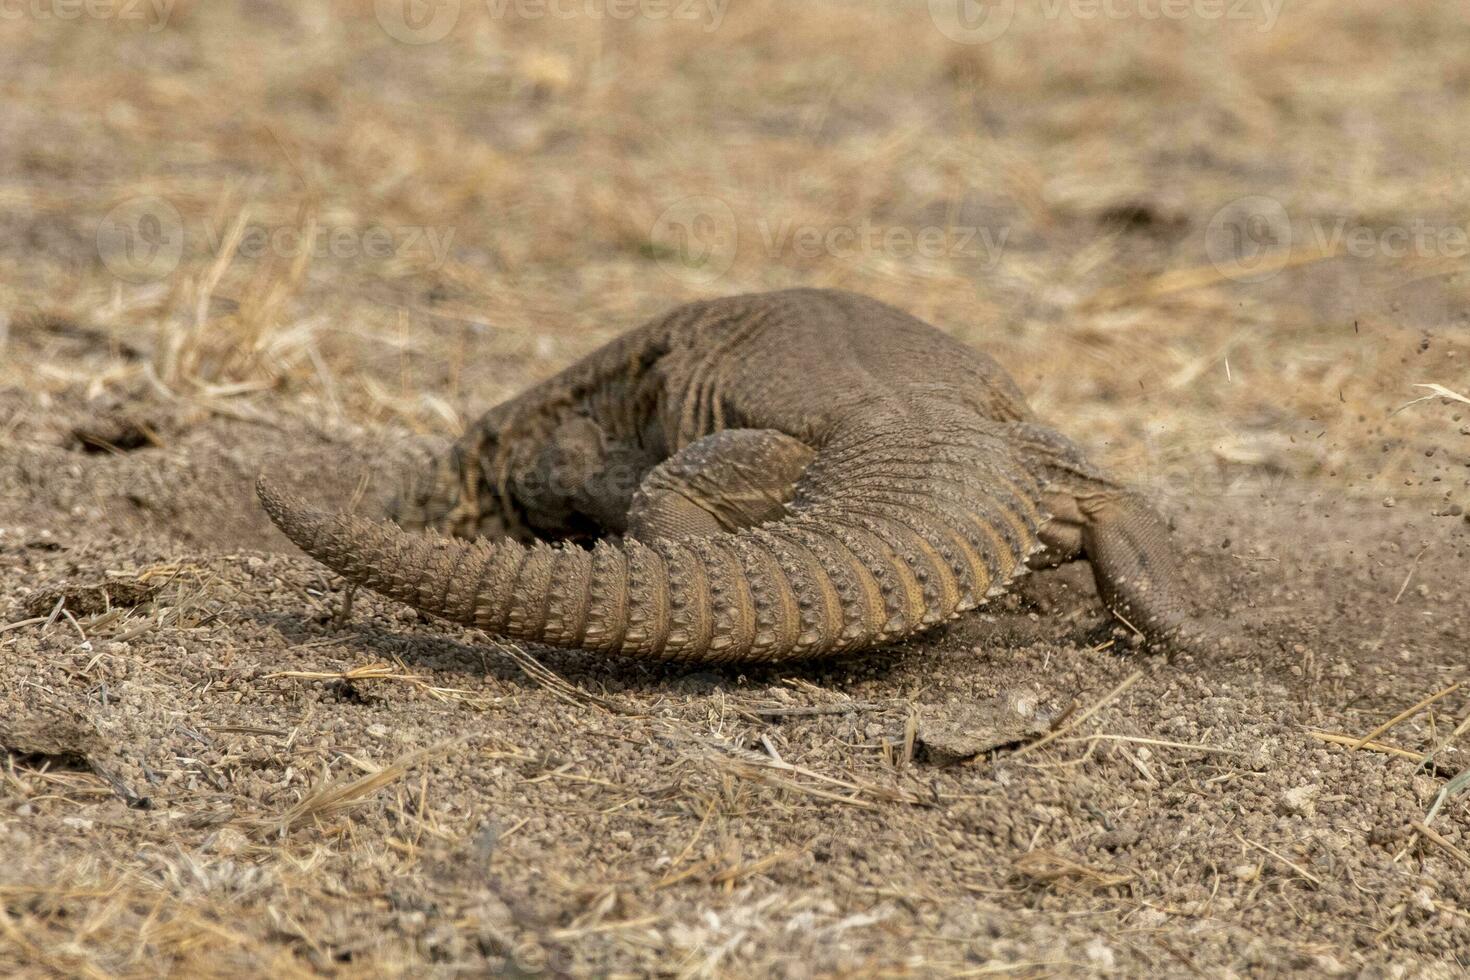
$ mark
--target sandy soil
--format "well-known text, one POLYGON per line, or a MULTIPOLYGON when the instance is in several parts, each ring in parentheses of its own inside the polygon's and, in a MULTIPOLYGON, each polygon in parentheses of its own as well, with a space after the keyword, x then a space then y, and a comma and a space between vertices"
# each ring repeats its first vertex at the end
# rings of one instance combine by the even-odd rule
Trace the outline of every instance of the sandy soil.
POLYGON ((1335 500, 1288 482, 1171 501, 1204 607, 1233 616, 1243 642, 1216 660, 1164 659, 1133 650, 1103 622, 1085 568, 1042 573, 993 610, 898 649, 786 671, 700 671, 506 647, 363 594, 343 617, 339 589, 266 525, 249 496, 250 475, 266 459, 305 489, 345 508, 368 473, 367 508, 425 446, 404 435, 325 432, 184 412, 139 396, 126 411, 56 416, 25 452, 0 455, 6 502, 0 513, 0 571, 24 593, 13 619, 47 618, 62 594, 76 612, 0 634, 0 741, 12 752, 3 786, 4 895, 10 965, 104 972, 478 970, 787 972, 1357 972, 1366 967, 1450 976, 1470 964, 1467 809, 1462 799, 1440 810, 1433 840, 1414 830, 1465 754, 1447 747, 1421 772, 1416 757, 1445 742, 1466 701, 1456 692, 1359 752, 1324 735, 1363 735, 1424 696, 1465 680, 1468 523, 1375 502, 1335 500), (89 451, 77 431, 117 444, 128 423, 153 435, 131 451, 89 451), (113 607, 80 587, 99 584, 122 604, 113 607), (1024 747, 1052 729, 1064 733, 1036 750, 1024 747))
POLYGON ((1006 36, 976 45, 949 39, 920 4, 732 4, 716 25, 594 18, 498 20, 470 11, 442 42, 410 46, 386 34, 372 3, 177 4, 162 25, 55 21, 29 11, 0 45, 0 752, 0 973, 37 976, 766 975, 1462 976, 1470 965, 1470 561, 1470 382, 1470 286, 1451 237, 1404 256, 1390 232, 1463 228, 1467 22, 1455 5, 1299 3, 1264 24, 1020 16, 1006 36), (1165 658, 1135 645, 1103 617, 1083 566, 1037 574, 992 607, 902 647, 779 671, 710 671, 508 646, 363 593, 354 596, 272 530, 248 491, 262 467, 324 503, 369 513, 471 417, 649 314, 689 297, 801 283, 859 288, 922 314, 998 356, 1046 415, 1154 493, 1175 524, 1201 608, 1233 621, 1238 641, 1222 656, 1165 658), (764 237, 786 220, 801 226, 1005 233, 1001 251, 809 248, 764 237), (1211 221, 1245 197, 1282 205, 1295 243, 1243 271, 1219 256, 1211 221), (702 194, 728 206, 740 242, 714 276, 667 233, 666 208, 702 194), (123 276, 115 225, 166 243, 138 215, 178 219, 184 247, 171 265, 123 276), (340 232, 342 245, 303 254, 277 233, 340 232), (1321 241, 1339 222, 1368 234, 1364 249, 1321 241), (389 255, 363 252, 374 227, 397 243, 389 255))

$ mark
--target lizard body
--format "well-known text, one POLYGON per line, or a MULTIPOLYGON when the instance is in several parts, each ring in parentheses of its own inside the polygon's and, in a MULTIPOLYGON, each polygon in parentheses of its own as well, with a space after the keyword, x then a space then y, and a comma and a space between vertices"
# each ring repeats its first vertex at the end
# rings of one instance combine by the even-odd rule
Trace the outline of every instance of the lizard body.
POLYGON ((771 662, 869 647, 909 635, 977 607, 1029 568, 1087 557, 1108 608, 1151 637, 1173 641, 1193 635, 1173 548, 1163 522, 1141 497, 1093 468, 1067 438, 1037 422, 1017 387, 995 361, 898 309, 849 292, 801 289, 692 303, 627 333, 550 379, 489 411, 393 510, 399 526, 320 512, 260 481, 257 489, 272 520, 304 550, 348 579, 442 617, 526 641, 673 660, 771 662))

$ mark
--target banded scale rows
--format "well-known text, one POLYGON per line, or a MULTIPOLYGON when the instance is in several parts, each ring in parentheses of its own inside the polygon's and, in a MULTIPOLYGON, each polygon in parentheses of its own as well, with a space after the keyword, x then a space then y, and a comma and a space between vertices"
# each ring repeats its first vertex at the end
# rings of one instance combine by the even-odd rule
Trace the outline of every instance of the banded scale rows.
POLYGON ((454 541, 430 535, 407 535, 393 527, 347 516, 321 514, 262 487, 262 498, 279 525, 307 551, 349 579, 436 615, 520 640, 666 659, 709 661, 770 661, 834 652, 893 639, 951 618, 1004 588, 1038 546, 1036 492, 1021 469, 1004 465, 989 448, 945 443, 916 456, 913 444, 881 454, 831 459, 819 452, 798 495, 793 517, 758 528, 705 538, 575 546, 454 541))

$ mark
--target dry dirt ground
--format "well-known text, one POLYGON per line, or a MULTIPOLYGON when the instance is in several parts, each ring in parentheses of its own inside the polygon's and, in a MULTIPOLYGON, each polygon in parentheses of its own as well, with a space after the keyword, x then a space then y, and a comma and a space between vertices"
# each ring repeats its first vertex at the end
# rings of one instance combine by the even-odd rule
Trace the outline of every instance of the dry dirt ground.
POLYGON ((0 850, 0 974, 37 976, 870 975, 1462 976, 1470 965, 1470 422, 1466 11, 1453 3, 1022 5, 997 34, 955 17, 946 3, 773 2, 601 4, 190 3, 83 7, 41 1, 0 7, 0 850), (1034 575, 1013 596, 924 639, 863 656, 781 670, 711 671, 511 647, 342 586, 268 527, 248 489, 262 467, 327 504, 369 512, 478 412, 658 310, 691 297, 796 284, 848 286, 895 302, 994 352, 1044 413, 1155 494, 1175 524, 1201 608, 1232 620, 1238 640, 1224 655, 1164 659, 1105 622, 1083 566, 1034 575))

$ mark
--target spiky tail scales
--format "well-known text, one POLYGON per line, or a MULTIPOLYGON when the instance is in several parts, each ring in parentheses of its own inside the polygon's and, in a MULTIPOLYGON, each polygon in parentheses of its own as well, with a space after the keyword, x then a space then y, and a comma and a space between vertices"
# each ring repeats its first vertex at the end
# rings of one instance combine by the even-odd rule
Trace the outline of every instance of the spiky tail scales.
POLYGON ((898 638, 951 618, 1003 589, 1037 547, 1038 488, 1024 470, 995 455, 994 446, 962 448, 938 433, 889 442, 879 455, 865 439, 845 452, 840 443, 818 453, 799 490, 792 517, 756 528, 701 538, 599 543, 594 547, 451 539, 434 534, 409 534, 389 523, 321 511, 259 479, 256 490, 271 520, 303 550, 350 581, 449 620, 524 641, 673 660, 712 662, 772 662, 860 648, 898 638))

